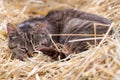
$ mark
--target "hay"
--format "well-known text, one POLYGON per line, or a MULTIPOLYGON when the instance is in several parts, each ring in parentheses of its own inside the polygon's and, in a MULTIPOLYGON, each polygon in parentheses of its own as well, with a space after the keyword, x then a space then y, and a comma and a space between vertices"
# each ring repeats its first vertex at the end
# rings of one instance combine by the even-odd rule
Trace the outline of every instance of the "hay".
POLYGON ((120 80, 120 51, 119 53, 120 47, 120 37, 119 33, 120 21, 120 1, 118 0, 67 0, 0 0, 0 80, 89 80, 112 80, 110 79, 116 80, 120 80), (6 24, 9 22, 15 24, 15 25, 29 18, 29 17, 38 16, 44 16, 48 11, 58 9, 63 9, 65 8, 72 8, 85 11, 88 12, 97 14, 103 16, 112 20, 113 22, 110 28, 111 29, 112 27, 115 32, 111 37, 107 38, 107 33, 104 37, 102 41, 99 45, 94 48, 91 48, 87 51, 77 54, 72 54, 70 55, 65 59, 57 61, 52 60, 51 58, 43 54, 38 54, 31 58, 26 59, 26 61, 12 60, 11 61, 11 56, 12 54, 8 48, 7 45, 6 24), (107 44, 103 44, 105 40, 109 43, 107 44), (70 58, 69 62, 66 60, 70 58))

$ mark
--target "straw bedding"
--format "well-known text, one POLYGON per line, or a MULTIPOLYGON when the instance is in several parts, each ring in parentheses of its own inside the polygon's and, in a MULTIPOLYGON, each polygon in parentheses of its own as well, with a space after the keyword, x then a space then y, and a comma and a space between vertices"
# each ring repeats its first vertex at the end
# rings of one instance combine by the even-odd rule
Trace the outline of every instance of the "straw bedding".
POLYGON ((119 33, 120 23, 120 0, 0 0, 0 80, 120 80, 120 37, 119 33), (7 37, 6 25, 8 22, 13 24, 15 25, 29 18, 30 17, 38 16, 42 16, 46 15, 48 11, 52 10, 61 9, 65 9, 67 8, 71 8, 97 14, 105 17, 113 21, 108 31, 105 35, 103 39, 100 43, 99 45, 94 48, 91 47, 90 49, 81 53, 77 54, 72 54, 70 55, 65 59, 57 61, 52 60, 51 58, 39 52, 39 54, 34 55, 34 57, 26 59, 25 61, 21 61, 17 59, 12 60, 11 57, 12 54, 7 45, 8 42, 7 37), (112 36, 108 36, 109 30, 111 30, 113 28, 114 32, 112 36), (106 40, 108 44, 103 44, 106 40), (70 58, 70 60, 66 59, 70 58))

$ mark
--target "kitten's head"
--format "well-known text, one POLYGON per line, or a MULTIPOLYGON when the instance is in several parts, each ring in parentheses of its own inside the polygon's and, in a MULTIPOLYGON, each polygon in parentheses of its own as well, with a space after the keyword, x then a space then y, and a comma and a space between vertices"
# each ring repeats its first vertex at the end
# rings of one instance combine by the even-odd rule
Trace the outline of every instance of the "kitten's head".
POLYGON ((26 56, 27 54, 27 56, 31 56, 35 50, 41 47, 41 46, 45 46, 49 45, 49 39, 50 41, 48 34, 47 29, 46 29, 48 25, 48 24, 45 20, 41 20, 36 18, 35 19, 29 20, 24 22, 20 24, 15 28, 12 24, 8 24, 7 27, 8 36, 9 40, 8 45, 10 49, 11 49, 15 57, 21 59, 21 58, 26 56))

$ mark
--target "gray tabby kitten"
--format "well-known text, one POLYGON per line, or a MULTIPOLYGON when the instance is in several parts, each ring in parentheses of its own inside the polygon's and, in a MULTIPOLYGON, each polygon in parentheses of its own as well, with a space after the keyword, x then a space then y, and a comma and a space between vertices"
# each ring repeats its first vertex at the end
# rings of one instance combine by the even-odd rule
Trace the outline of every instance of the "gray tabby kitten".
MULTIPOLYGON (((39 50, 43 52, 45 54, 52 57, 54 59, 58 59, 58 55, 62 59, 66 57, 66 53, 56 50, 53 46, 52 42, 51 42, 49 34, 94 34, 94 23, 104 24, 106 25, 96 25, 96 34, 105 34, 110 26, 107 26, 111 24, 111 21, 107 19, 96 15, 76 10, 70 9, 66 9, 64 10, 59 10, 48 12, 49 13, 45 16, 41 18, 42 17, 39 17, 27 20, 23 22, 16 27, 12 27, 14 26, 12 24, 8 24, 7 27, 9 41, 8 45, 11 50, 13 53, 13 57, 17 58, 22 60, 27 57, 31 57, 33 53, 37 50, 39 50)), ((55 43, 59 43, 64 45, 65 46, 66 46, 69 51, 69 53, 76 52, 81 52, 86 50, 89 48, 87 44, 87 42, 94 44, 94 40, 77 42, 71 43, 67 42, 70 40, 75 39, 87 38, 89 37, 81 36, 54 36, 52 37, 55 43)), ((99 44, 99 42, 101 40, 97 40, 99 44)))

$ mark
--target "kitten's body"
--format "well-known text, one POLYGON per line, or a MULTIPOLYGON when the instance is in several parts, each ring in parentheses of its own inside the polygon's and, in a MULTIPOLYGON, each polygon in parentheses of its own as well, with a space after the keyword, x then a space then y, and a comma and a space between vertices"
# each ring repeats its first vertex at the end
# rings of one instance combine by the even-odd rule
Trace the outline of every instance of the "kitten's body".
MULTIPOLYGON (((86 34, 94 34, 94 23, 106 24, 107 25, 112 24, 110 23, 112 22, 107 19, 100 17, 96 15, 87 13, 80 11, 69 9, 66 10, 60 10, 49 12, 45 17, 41 18, 36 18, 25 21, 19 25, 18 24, 17 30, 12 28, 11 25, 8 25, 9 44, 9 47, 13 52, 17 58, 22 59, 26 56, 31 56, 35 50, 41 50, 43 53, 52 57, 55 59, 60 55, 61 58, 65 58, 65 54, 56 50, 56 49, 49 47, 53 45, 48 34, 86 34), (16 38, 12 40, 12 37, 16 37, 16 38)), ((80 42, 70 43, 68 41, 73 39, 77 39, 84 38, 86 37, 76 36, 57 36, 52 38, 54 39, 55 43, 59 43, 63 44, 68 47, 71 51, 72 52, 79 52, 84 51, 88 49, 88 46, 86 42, 84 41, 80 42)), ((96 33, 99 34, 105 34, 109 27, 110 26, 96 25, 96 33)), ((94 45, 94 41, 87 41, 89 42, 94 45)))

